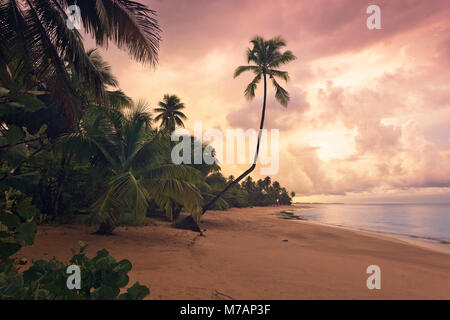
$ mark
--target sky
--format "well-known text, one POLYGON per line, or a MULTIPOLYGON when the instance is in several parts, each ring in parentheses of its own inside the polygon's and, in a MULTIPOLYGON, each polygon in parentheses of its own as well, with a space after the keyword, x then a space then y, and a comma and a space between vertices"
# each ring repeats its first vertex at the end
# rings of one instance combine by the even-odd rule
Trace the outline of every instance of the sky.
MULTIPOLYGON (((242 92, 253 77, 249 73, 233 79, 233 72, 237 66, 246 64, 245 53, 251 39, 257 35, 269 38, 280 35, 287 40, 287 48, 297 56, 297 60, 279 68, 290 73, 290 81, 284 85, 292 97, 287 109, 276 102, 273 88, 269 87, 265 128, 279 130, 279 171, 270 177, 297 194, 295 201, 314 202, 450 202, 450 2, 446 0, 423 1, 419 0, 379 0, 371 1, 349 0, 306 1, 296 0, 152 0, 143 2, 156 11, 162 34, 159 64, 154 68, 134 62, 127 54, 111 45, 107 50, 101 50, 102 56, 110 63, 122 89, 134 99, 145 99, 154 107, 165 93, 177 94, 186 105, 185 112, 189 118, 185 126, 192 131, 195 121, 202 121, 203 129, 214 128, 222 130, 258 128, 262 102, 262 87, 257 88, 255 100, 247 101, 242 92), (366 8, 374 3, 381 8, 381 29, 368 30, 366 8)), ((248 166, 223 164, 222 173, 237 175, 248 166)), ((86 48, 92 48, 93 42, 86 38, 86 48)), ((259 179, 259 164, 252 176, 259 179)))

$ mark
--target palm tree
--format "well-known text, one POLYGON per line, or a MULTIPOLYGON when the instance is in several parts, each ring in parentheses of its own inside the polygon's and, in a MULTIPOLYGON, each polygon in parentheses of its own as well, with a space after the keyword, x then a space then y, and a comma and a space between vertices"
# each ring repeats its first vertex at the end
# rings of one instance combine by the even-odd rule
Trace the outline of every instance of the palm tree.
POLYGON ((104 105, 117 108, 117 107, 132 106, 132 99, 126 95, 118 86, 119 84, 117 78, 111 73, 111 67, 101 56, 97 51, 97 49, 89 49, 86 53, 92 65, 95 69, 97 73, 101 75, 102 80, 101 84, 104 95, 104 99, 99 99, 95 91, 90 86, 89 82, 83 78, 83 75, 78 74, 77 71, 72 64, 69 64, 68 71, 72 85, 75 90, 76 95, 80 103, 81 110, 95 105, 100 106, 104 105))
POLYGON ((256 188, 255 184, 251 176, 248 176, 241 184, 244 189, 249 193, 254 192, 256 188))
POLYGON ((268 191, 271 184, 271 180, 270 176, 266 176, 263 181, 263 187, 264 185, 263 189, 267 192, 268 191))
POLYGON ((186 108, 179 98, 175 95, 164 94, 163 100, 158 103, 159 107, 158 107, 153 110, 159 114, 155 117, 155 121, 161 121, 161 128, 168 130, 170 132, 174 130, 176 126, 184 127, 183 120, 187 119, 186 115, 180 110, 186 108))
POLYGON ((108 42, 112 40, 120 49, 127 49, 131 56, 138 61, 152 65, 156 65, 160 38, 160 29, 154 16, 155 12, 144 5, 134 1, 124 0, 0 0, 0 23, 2 31, 0 35, 0 74, 14 66, 14 72, 20 74, 25 85, 31 85, 37 80, 40 84, 45 85, 61 105, 67 118, 72 121, 80 114, 79 110, 80 104, 75 93, 65 66, 67 62, 86 80, 99 99, 104 98, 105 94, 102 75, 95 67, 84 50, 81 34, 78 30, 67 28, 68 17, 65 11, 69 5, 78 5, 80 9, 82 26, 85 32, 91 35, 99 46, 107 46, 108 42))
MULTIPOLYGON (((72 64, 68 64, 67 69, 70 76, 71 84, 80 103, 81 110, 85 110, 91 107, 105 105, 111 108, 123 106, 131 106, 132 102, 131 98, 125 95, 118 87, 118 82, 114 75, 111 72, 111 68, 109 64, 105 62, 96 49, 87 50, 87 55, 97 72, 101 75, 102 85, 105 95, 104 100, 99 100, 87 81, 79 74, 72 64), (109 90, 110 88, 114 90, 109 90)), ((60 172, 58 175, 56 193, 53 205, 53 215, 56 216, 58 212, 65 183, 68 174, 67 167, 70 165, 71 159, 70 155, 61 159, 60 172)), ((78 127, 82 126, 79 118, 78 127)))
POLYGON ((145 216, 150 201, 155 202, 171 218, 173 205, 179 204, 192 212, 201 210, 202 198, 195 184, 200 175, 197 170, 186 165, 175 165, 170 162, 170 139, 151 128, 151 118, 146 103, 141 102, 137 104, 123 109, 109 108, 102 110, 95 108, 86 113, 86 117, 82 122, 82 129, 78 132, 63 137, 59 143, 62 153, 69 152, 75 157, 88 158, 94 166, 99 166, 109 169, 110 175, 105 193, 92 206, 92 218, 94 222, 100 223, 99 234, 111 234, 117 224, 118 219, 122 213, 132 211, 136 216, 145 216))
POLYGON ((286 46, 285 40, 279 36, 268 40, 258 36, 250 41, 253 47, 248 49, 246 54, 249 65, 244 66, 240 66, 235 70, 234 79, 246 71, 251 71, 255 76, 247 87, 244 92, 245 97, 250 100, 255 97, 255 91, 259 82, 263 79, 264 88, 262 112, 260 124, 259 133, 255 154, 254 161, 250 168, 229 184, 207 204, 202 209, 204 214, 224 193, 254 170, 257 160, 259 152, 261 134, 263 130, 266 106, 267 86, 267 76, 270 78, 275 89, 275 98, 279 101, 282 106, 287 107, 289 100, 289 94, 276 80, 277 77, 287 82, 289 79, 288 72, 277 70, 278 67, 292 61, 296 58, 290 50, 282 52, 280 51, 282 47, 286 46))

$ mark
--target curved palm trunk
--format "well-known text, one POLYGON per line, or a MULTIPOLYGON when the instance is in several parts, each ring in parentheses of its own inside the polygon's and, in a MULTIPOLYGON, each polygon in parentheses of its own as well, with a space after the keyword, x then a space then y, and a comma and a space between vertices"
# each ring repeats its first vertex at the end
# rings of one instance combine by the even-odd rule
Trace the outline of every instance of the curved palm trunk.
MULTIPOLYGON (((257 143, 254 160, 252 165, 243 173, 231 182, 218 194, 208 203, 204 206, 202 211, 202 215, 213 206, 214 203, 221 197, 232 187, 238 183, 255 169, 259 152, 260 144, 261 137, 264 124, 266 105, 267 84, 266 81, 266 74, 264 71, 263 75, 264 81, 264 92, 263 105, 260 125, 257 143)), ((183 225, 192 230, 197 232, 201 232, 201 231, 197 224, 191 216, 187 216, 181 225, 183 225)))

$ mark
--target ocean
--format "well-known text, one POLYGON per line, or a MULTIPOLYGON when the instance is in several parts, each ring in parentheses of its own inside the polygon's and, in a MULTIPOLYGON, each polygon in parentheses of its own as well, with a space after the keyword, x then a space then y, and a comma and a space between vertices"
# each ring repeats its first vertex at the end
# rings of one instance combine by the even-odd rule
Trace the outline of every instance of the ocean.
MULTIPOLYGON (((413 238, 434 241, 446 244, 450 244, 450 204, 310 204, 311 208, 296 210, 295 213, 308 220, 315 221, 326 224, 373 232, 413 238)), ((298 203, 293 206, 300 206, 298 203)))

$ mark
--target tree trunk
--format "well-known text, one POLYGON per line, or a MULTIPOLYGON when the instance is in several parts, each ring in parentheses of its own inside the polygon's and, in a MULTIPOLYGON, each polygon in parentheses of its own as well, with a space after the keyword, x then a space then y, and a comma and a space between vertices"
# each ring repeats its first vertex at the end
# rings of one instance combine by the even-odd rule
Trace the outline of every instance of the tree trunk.
MULTIPOLYGON (((255 169, 259 152, 260 144, 261 137, 264 124, 266 105, 267 85, 266 78, 266 74, 267 73, 263 72, 264 84, 264 90, 263 105, 260 125, 257 143, 255 154, 254 161, 250 168, 248 169, 242 174, 238 177, 232 181, 218 194, 208 203, 204 206, 202 211, 202 215, 213 206, 214 203, 221 197, 232 187, 238 183, 255 169)), ((185 220, 186 225, 192 225, 192 220, 196 224, 194 220, 190 215, 185 220), (189 223, 187 221, 189 218, 189 223)), ((197 225, 197 228, 190 228, 191 230, 196 231, 200 230, 197 225)))
POLYGON ((71 158, 69 155, 67 158, 63 156, 63 158, 61 161, 61 171, 58 176, 57 187, 57 191, 55 199, 53 206, 53 215, 55 219, 58 215, 62 196, 64 188, 65 181, 67 177, 66 164, 71 162, 71 158))
POLYGON ((113 211, 112 216, 107 219, 106 221, 101 223, 98 230, 93 234, 102 235, 113 235, 113 231, 116 227, 117 226, 116 221, 118 220, 120 213, 119 209, 115 208, 113 211))
POLYGON ((98 230, 95 232, 94 233, 94 234, 101 235, 112 235, 115 228, 115 225, 110 221, 106 221, 108 222, 101 223, 98 230))

